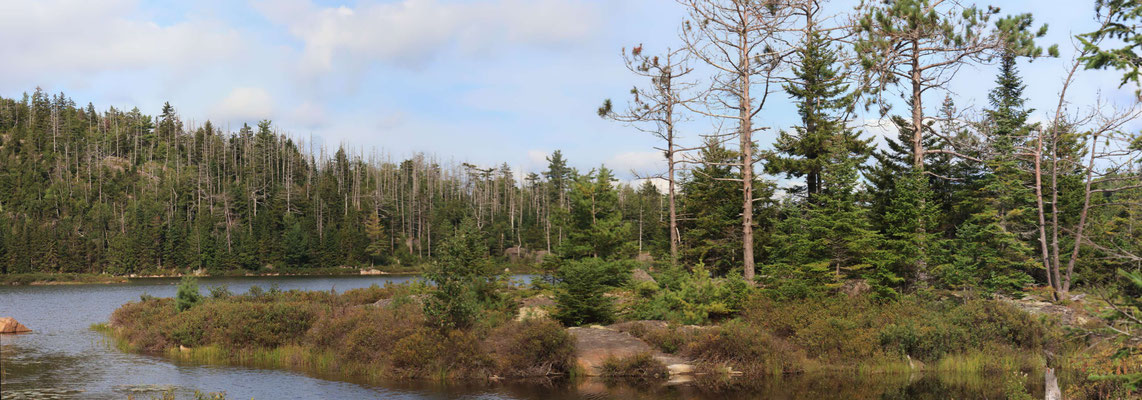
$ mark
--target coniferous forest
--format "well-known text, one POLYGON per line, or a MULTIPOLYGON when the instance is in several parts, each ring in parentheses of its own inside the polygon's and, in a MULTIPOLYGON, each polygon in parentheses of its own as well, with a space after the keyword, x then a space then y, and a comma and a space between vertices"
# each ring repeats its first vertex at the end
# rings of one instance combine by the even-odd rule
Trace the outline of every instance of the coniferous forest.
MULTIPOLYGON (((419 154, 400 160, 373 150, 315 148, 264 121, 232 130, 211 123, 191 124, 169 103, 159 115, 80 104, 65 94, 50 94, 38 89, 20 98, 0 98, 0 266, 4 273, 53 272, 128 274, 162 271, 245 271, 424 264, 435 259, 439 245, 468 217, 485 236, 491 258, 529 263, 548 258, 648 259, 704 266, 719 275, 740 274, 762 282, 797 281, 796 290, 823 288, 849 278, 866 278, 885 296, 918 285, 1012 293, 1037 284, 1065 292, 1075 285, 1112 279, 1116 269, 1137 269, 1142 247, 1138 136, 1128 130, 1139 115, 1138 107, 1101 104, 1087 108, 1067 108, 1066 87, 1087 68, 1116 66, 1092 35, 1073 62, 1050 120, 1032 123, 1019 63, 1057 53, 1034 42, 1047 28, 1034 26, 1030 14, 998 18, 997 10, 968 8, 963 16, 942 13, 914 28, 912 11, 884 6, 867 9, 850 41, 834 38, 835 29, 815 23, 820 7, 813 1, 768 16, 769 32, 740 39, 768 44, 782 29, 802 32, 777 59, 778 49, 744 60, 710 49, 734 44, 723 36, 735 22, 731 6, 686 1, 692 19, 722 22, 685 27, 682 38, 687 50, 653 56, 640 45, 622 52, 637 81, 625 109, 607 100, 597 114, 653 134, 664 142, 666 191, 646 180, 636 186, 621 184, 607 167, 576 168, 557 150, 549 156, 546 170, 521 174, 508 166, 445 162, 437 155, 419 154), (953 66, 970 62, 999 65, 986 103, 966 114, 932 77, 953 66), (774 132, 726 110, 763 110, 769 92, 784 92, 796 104, 801 124, 774 132), (854 111, 879 109, 898 132, 881 146, 852 122, 854 111), (733 128, 689 135, 698 143, 678 143, 680 117, 726 119, 733 128), (720 70, 703 98, 685 93, 700 90, 696 71, 750 62, 764 65, 720 70), (882 106, 892 86, 907 87, 908 114, 882 106), (747 94, 750 78, 768 83, 760 99, 747 94), (772 147, 759 147, 752 135, 776 134, 772 147), (927 43, 924 51, 901 50, 900 43, 927 43)), ((1104 13, 1104 29, 1128 15, 1104 13)))
MULTIPOLYGON (((463 161, 465 154, 392 154, 381 149, 314 144, 268 120, 235 126, 180 113, 177 101, 164 103, 157 115, 105 106, 35 87, 20 96, 0 97, 0 283, 139 279, 175 298, 104 292, 118 307, 106 323, 73 323, 115 337, 119 349, 161 353, 180 360, 281 367, 367 379, 476 379, 492 385, 505 378, 558 378, 573 386, 584 376, 658 380, 683 374, 719 394, 745 388, 784 391, 770 380, 813 372, 885 374, 873 380, 825 384, 807 379, 805 394, 831 385, 891 399, 888 389, 862 387, 899 375, 900 399, 963 390, 964 397, 1030 398, 1042 382, 1047 398, 1061 398, 1060 381, 1070 398, 1133 398, 1142 392, 1142 100, 1140 4, 1135 0, 1097 0, 1085 7, 1092 30, 1067 35, 1068 43, 1049 43, 1047 26, 1028 13, 1008 15, 997 7, 938 0, 861 1, 857 7, 839 7, 822 0, 676 0, 684 15, 675 36, 626 46, 613 61, 631 81, 619 99, 598 94, 598 109, 561 110, 653 140, 659 169, 632 181, 604 165, 588 165, 553 149, 537 172, 463 161), (222 283, 203 293, 194 276, 274 281, 269 291, 252 284, 240 295, 222 283), (380 274, 419 273, 419 277, 341 277, 353 287, 340 293, 322 277, 270 278, 256 275, 380 274), (1088 100, 1075 92, 1109 73, 1116 85, 1088 100), (1060 68, 1050 80, 1031 64, 1047 60, 1060 68), (961 96, 966 73, 984 98, 961 96), (941 373, 920 386, 915 371, 941 373), (176 289, 155 276, 183 278, 176 289), (286 291, 276 284, 310 280, 286 291), (635 348, 610 348, 614 340, 635 348)), ((12 310, 48 326, 31 294, 12 310)), ((53 348, 27 338, 26 354, 53 348)))

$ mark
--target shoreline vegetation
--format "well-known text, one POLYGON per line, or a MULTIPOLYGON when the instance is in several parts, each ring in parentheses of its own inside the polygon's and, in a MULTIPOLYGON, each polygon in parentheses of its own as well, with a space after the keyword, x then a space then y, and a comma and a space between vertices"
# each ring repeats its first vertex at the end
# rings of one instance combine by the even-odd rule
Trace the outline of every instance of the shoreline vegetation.
MULTIPOLYGON (((126 283, 131 280, 158 278, 178 278, 189 276, 201 278, 218 277, 261 277, 284 276, 351 276, 418 275, 425 269, 425 265, 399 265, 356 267, 339 267, 292 269, 265 269, 253 271, 152 271, 120 275, 65 272, 23 273, 0 274, 0 286, 45 285, 90 284, 111 284, 126 283)), ((542 272, 535 264, 511 264, 504 269, 512 274, 526 274, 542 272)))
MULTIPOLYGON (((200 296, 193 280, 183 280, 177 298, 144 297, 115 310, 109 322, 92 328, 110 336, 121 350, 157 354, 177 361, 283 369, 376 382, 413 380, 441 382, 493 382, 541 378, 573 381, 587 376, 655 383, 679 375, 646 353, 608 357, 599 370, 585 370, 570 326, 577 325, 626 333, 648 344, 656 353, 687 360, 693 369, 685 373, 703 390, 747 390, 755 378, 830 373, 865 375, 924 372, 1004 377, 1002 390, 1026 393, 1039 389, 1046 366, 1061 367, 1064 386, 1079 386, 1089 372, 1075 366, 1089 366, 1089 340, 1067 335, 1069 329, 1055 314, 1029 314, 1010 301, 977 298, 961 293, 926 290, 890 302, 878 301, 868 293, 845 293, 841 290, 806 298, 783 298, 768 288, 739 285, 741 279, 709 277, 672 269, 645 274, 651 280, 623 279, 604 285, 601 295, 611 314, 568 323, 569 312, 578 305, 565 298, 568 286, 577 284, 565 266, 554 287, 544 278, 527 285, 497 277, 471 324, 441 325, 432 302, 442 287, 419 282, 386 285, 345 291, 288 291, 255 289, 236 295, 223 286, 209 288, 210 296, 200 296)), ((631 271, 616 267, 615 271, 629 276, 631 271)))

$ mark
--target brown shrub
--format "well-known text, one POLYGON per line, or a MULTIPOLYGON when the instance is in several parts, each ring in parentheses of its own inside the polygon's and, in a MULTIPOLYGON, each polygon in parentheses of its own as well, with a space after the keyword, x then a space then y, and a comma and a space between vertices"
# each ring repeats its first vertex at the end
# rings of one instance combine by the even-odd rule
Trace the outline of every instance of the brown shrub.
POLYGON ((569 373, 573 366, 574 340, 558 322, 548 319, 529 319, 521 322, 511 321, 491 331, 485 343, 485 348, 494 362, 497 375, 508 377, 529 377, 556 374, 569 373))
POLYGON ((600 375, 604 377, 621 377, 654 380, 664 379, 669 377, 669 370, 661 362, 657 360, 649 353, 644 352, 625 357, 616 357, 612 356, 605 359, 601 367, 601 371, 600 375))
POLYGON ((734 320, 724 324, 717 329, 699 334, 694 342, 690 343, 685 350, 685 354, 704 363, 729 365, 747 375, 761 375, 794 373, 802 371, 806 362, 806 358, 802 350, 782 339, 774 336, 762 327, 739 320, 734 320))

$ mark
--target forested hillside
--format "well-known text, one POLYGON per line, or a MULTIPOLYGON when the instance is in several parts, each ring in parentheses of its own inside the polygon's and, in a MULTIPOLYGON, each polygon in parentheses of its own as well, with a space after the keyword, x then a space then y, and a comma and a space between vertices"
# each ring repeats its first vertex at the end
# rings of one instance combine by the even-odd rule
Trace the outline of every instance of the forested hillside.
POLYGON ((1136 269, 1142 258, 1142 196, 1138 162, 1142 144, 1130 128, 1142 112, 1136 102, 1127 108, 1104 104, 1068 108, 1067 89, 1099 50, 1094 42, 1071 61, 1049 122, 1032 123, 1019 63, 1057 53, 1034 44, 1047 27, 1034 31, 1029 14, 984 23, 999 10, 968 8, 916 24, 914 10, 868 7, 849 47, 819 17, 816 1, 767 16, 775 21, 809 21, 800 31, 753 25, 764 21, 736 20, 732 8, 684 1, 692 19, 722 22, 689 26, 682 33, 686 51, 653 55, 639 46, 624 51, 625 62, 640 80, 625 110, 606 100, 598 115, 640 127, 663 141, 665 194, 648 182, 636 187, 621 184, 607 167, 576 168, 556 150, 544 171, 521 174, 508 167, 445 162, 424 153, 401 161, 373 150, 311 148, 265 121, 230 132, 213 123, 190 124, 168 103, 159 115, 78 105, 64 94, 50 95, 38 89, 20 99, 0 100, 0 272, 46 272, 130 273, 191 270, 228 271, 431 263, 437 246, 470 218, 489 246, 488 257, 522 262, 586 258, 654 260, 708 268, 718 275, 737 274, 795 297, 836 285, 847 278, 866 278, 884 297, 917 285, 1014 293, 1037 283, 1065 292, 1078 282, 1109 278, 1117 268, 1136 269), (968 114, 954 104, 941 79, 967 63, 997 63, 1000 67, 985 105, 968 114), (781 130, 751 124, 767 102, 787 100, 797 105, 800 124, 781 130), (884 113, 898 135, 879 145, 853 121, 861 106, 884 113), (783 43, 784 51, 740 58, 716 49, 734 32, 750 32, 740 39, 750 43, 783 43), (688 118, 724 119, 725 130, 692 133, 698 143, 679 143, 679 121, 688 118), (883 97, 903 86, 910 115, 894 115, 883 97), (695 82, 695 63, 719 70, 707 89, 695 82), (757 134, 775 135, 773 146, 758 146, 757 134), (924 105, 939 100, 938 114, 926 115, 924 105), (901 43, 915 45, 918 53, 899 52, 901 43), (750 95, 749 86, 766 87, 760 95, 750 95))
POLYGON ((93 104, 82 108, 64 94, 50 95, 38 90, 20 100, 0 98, 1 217, 0 228, 4 272, 84 272, 124 274, 160 269, 257 270, 267 266, 292 268, 412 264, 432 259, 435 244, 449 235, 464 216, 471 216, 490 239, 494 256, 535 257, 535 253, 582 241, 583 228, 605 222, 613 245, 606 255, 630 256, 662 245, 661 195, 652 184, 636 188, 613 186, 613 173, 603 167, 582 172, 569 167, 558 151, 551 156, 551 167, 542 174, 527 174, 521 183, 508 165, 484 167, 467 164, 446 164, 427 154, 396 161, 376 153, 308 148, 289 136, 276 132, 269 120, 228 133, 209 122, 189 127, 168 103, 157 117, 113 108, 98 112, 93 104))

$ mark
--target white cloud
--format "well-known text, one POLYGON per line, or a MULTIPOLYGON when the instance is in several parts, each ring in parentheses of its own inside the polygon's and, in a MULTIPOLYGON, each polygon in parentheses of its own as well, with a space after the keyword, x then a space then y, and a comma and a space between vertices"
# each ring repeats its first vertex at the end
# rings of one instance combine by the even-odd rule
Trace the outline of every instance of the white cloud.
POLYGON ((223 121, 244 122, 250 122, 273 117, 273 99, 264 89, 253 87, 240 87, 234 89, 220 102, 214 108, 212 114, 223 121))
POLYGON ((661 152, 653 151, 633 151, 620 153, 612 157, 605 163, 607 167, 622 174, 632 172, 638 176, 653 175, 661 172, 665 170, 665 158, 661 152))
POLYGON ((301 69, 310 73, 330 71, 339 60, 353 64, 371 61, 382 61, 397 65, 418 66, 445 50, 453 47, 464 54, 479 54, 502 44, 558 45, 584 38, 594 32, 601 19, 601 12, 595 6, 566 0, 489 0, 474 2, 443 2, 435 0, 404 0, 393 3, 364 2, 354 7, 318 7, 307 0, 257 1, 253 5, 270 20, 284 26, 303 46, 301 69))
POLYGON ((243 37, 235 30, 210 21, 193 19, 164 26, 141 18, 131 18, 137 14, 135 2, 122 0, 95 2, 79 0, 50 0, 46 1, 0 1, 0 37, 8 38, 0 42, 0 53, 8 57, 7 62, 0 63, 0 81, 27 87, 29 80, 72 79, 81 82, 91 81, 93 73, 109 71, 114 72, 160 68, 170 71, 187 71, 213 61, 234 57, 245 47, 243 37))
POLYGON ((546 166, 548 162, 547 160, 548 152, 544 150, 534 149, 527 151, 527 159, 529 166, 533 167, 540 166, 546 166))
POLYGON ((294 108, 286 118, 302 127, 313 129, 320 128, 326 125, 327 121, 327 116, 325 108, 320 104, 314 103, 310 101, 306 101, 294 108))
MULTIPOLYGON (((666 179, 660 178, 637 178, 626 182, 627 185, 637 189, 642 186, 645 182, 649 181, 657 188, 660 193, 666 193, 669 189, 669 183, 666 179)), ((678 190, 677 186, 675 190, 678 190)))
POLYGON ((863 130, 865 137, 873 137, 873 145, 880 149, 886 146, 888 138, 896 138, 899 132, 897 128, 890 118, 878 118, 874 119, 865 119, 857 128, 863 130))

